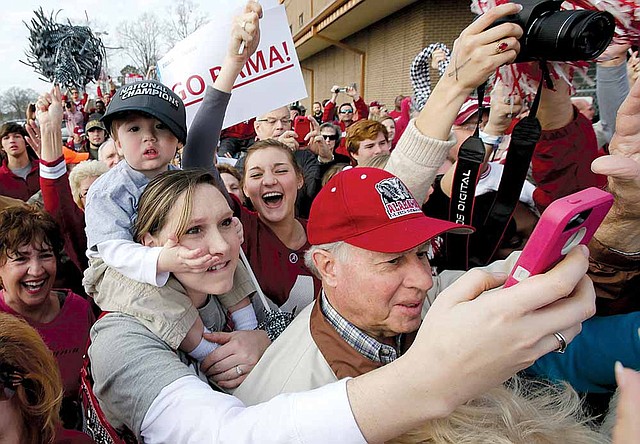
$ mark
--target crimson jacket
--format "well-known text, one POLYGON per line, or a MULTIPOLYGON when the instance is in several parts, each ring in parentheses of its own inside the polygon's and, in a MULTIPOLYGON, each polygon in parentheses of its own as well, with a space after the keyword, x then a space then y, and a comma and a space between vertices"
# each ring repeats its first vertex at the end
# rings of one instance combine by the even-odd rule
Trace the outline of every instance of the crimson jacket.
POLYGON ((540 140, 536 146, 532 159, 532 174, 537 186, 533 194, 534 201, 541 212, 552 202, 557 199, 589 187, 603 187, 606 183, 606 177, 594 174, 591 170, 591 163, 598 155, 598 146, 594 130, 591 122, 574 108, 574 119, 565 127, 553 130, 543 130, 540 140))
POLYGON ((58 224, 64 239, 64 250, 79 271, 83 272, 88 266, 86 254, 87 242, 85 231, 84 213, 73 200, 63 155, 58 159, 51 162, 41 161, 40 185, 45 209, 54 219, 58 224))
POLYGON ((27 176, 26 180, 14 174, 9 168, 5 158, 0 169, 0 194, 9 197, 22 200, 26 202, 31 196, 40 190, 39 173, 39 160, 32 160, 31 165, 31 169, 27 176))
POLYGON ((229 127, 222 130, 220 137, 222 139, 229 138, 246 139, 250 139, 255 137, 256 135, 254 127, 255 118, 251 119, 229 127))

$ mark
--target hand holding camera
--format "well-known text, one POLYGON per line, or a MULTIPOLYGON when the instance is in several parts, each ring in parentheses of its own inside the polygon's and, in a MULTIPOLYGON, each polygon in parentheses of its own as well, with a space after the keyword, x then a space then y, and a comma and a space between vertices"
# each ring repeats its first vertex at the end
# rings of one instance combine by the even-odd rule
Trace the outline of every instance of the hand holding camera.
POLYGON ((522 6, 514 3, 508 3, 492 8, 463 30, 459 37, 455 42, 450 62, 442 79, 451 87, 460 88, 465 98, 477 87, 486 81, 491 74, 499 67, 514 61, 520 49, 519 40, 523 34, 522 28, 516 24, 508 22, 495 26, 494 22, 517 13, 522 10, 522 6))
POLYGON ((335 85, 331 88, 331 92, 336 95, 339 93, 345 93, 353 97, 353 93, 357 94, 356 84, 352 83, 351 85, 341 87, 337 85, 335 85))
POLYGON ((349 96, 355 100, 357 100, 358 97, 359 99, 359 95, 355 83, 352 83, 352 84, 346 87, 345 88, 345 93, 349 96))
POLYGON ((521 49, 515 62, 521 62, 537 60, 556 61, 581 61, 595 59, 606 50, 613 37, 615 26, 614 16, 607 12, 580 10, 561 10, 562 0, 516 0, 523 8, 520 12, 497 20, 493 26, 498 26, 504 23, 515 23, 523 29, 524 33, 520 40, 521 49))

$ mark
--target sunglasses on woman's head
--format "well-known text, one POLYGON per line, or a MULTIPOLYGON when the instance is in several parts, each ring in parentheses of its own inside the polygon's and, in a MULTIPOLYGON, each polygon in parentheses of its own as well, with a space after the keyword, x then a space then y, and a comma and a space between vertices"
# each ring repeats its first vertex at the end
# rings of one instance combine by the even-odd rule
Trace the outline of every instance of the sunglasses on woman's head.
POLYGON ((14 367, 7 364, 0 364, 0 401, 5 401, 11 399, 14 395, 18 386, 22 385, 25 380, 25 373, 14 367))

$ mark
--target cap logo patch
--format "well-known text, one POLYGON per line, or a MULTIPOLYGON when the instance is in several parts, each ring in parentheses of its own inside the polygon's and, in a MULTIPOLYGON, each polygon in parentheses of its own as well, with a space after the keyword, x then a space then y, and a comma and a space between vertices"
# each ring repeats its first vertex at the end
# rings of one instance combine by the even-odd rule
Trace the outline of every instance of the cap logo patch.
POLYGON ((418 203, 411 194, 405 185, 397 177, 393 177, 382 180, 375 185, 376 190, 379 194, 387 215, 391 220, 409 214, 418 213, 422 212, 418 203))
POLYGON ((150 82, 142 82, 140 83, 132 84, 122 88, 119 93, 121 99, 123 100, 140 95, 157 96, 168 103, 177 110, 179 107, 179 99, 172 94, 168 88, 161 84, 150 82))

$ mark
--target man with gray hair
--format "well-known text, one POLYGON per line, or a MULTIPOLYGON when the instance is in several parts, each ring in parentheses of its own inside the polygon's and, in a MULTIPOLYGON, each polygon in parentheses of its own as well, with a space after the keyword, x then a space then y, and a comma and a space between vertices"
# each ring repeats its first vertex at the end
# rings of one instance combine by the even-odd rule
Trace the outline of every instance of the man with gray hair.
MULTIPOLYGON (((445 232, 460 231, 469 232, 469 227, 425 216, 416 200, 400 179, 385 171, 373 168, 356 168, 340 172, 324 186, 314 201, 307 227, 308 238, 311 245, 305 256, 309 268, 321 278, 323 290, 314 303, 304 309, 284 332, 267 350, 256 366, 234 394, 247 405, 263 402, 281 393, 309 390, 343 378, 359 376, 394 361, 404 354, 413 342, 426 312, 432 305, 448 303, 451 292, 441 293, 449 286, 466 285, 482 301, 483 291, 496 287, 505 281, 490 272, 497 271, 506 274, 515 260, 497 262, 481 271, 475 270, 455 285, 451 285, 465 273, 457 271, 444 271, 434 278, 429 263, 430 240, 445 232), (471 275, 485 279, 483 285, 469 285, 471 275)), ((562 321, 556 301, 565 297, 566 303, 581 305, 580 299, 587 290, 577 283, 585 279, 586 249, 578 248, 550 273, 517 286, 498 290, 489 296, 499 303, 494 314, 496 321, 514 327, 516 321, 496 312, 513 310, 524 318, 545 317, 544 321, 526 334, 541 356, 553 350, 562 351, 579 331, 579 323, 562 321), (570 282, 570 289, 551 284, 556 280, 570 282), (583 268, 581 272, 565 272, 578 264, 583 268)), ((514 337, 526 332, 514 328, 514 337)), ((479 333, 486 326, 477 324, 479 333)))
POLYGON ((103 142, 100 146, 98 150, 98 160, 106 164, 109 169, 113 167, 122 160, 122 156, 119 154, 114 142, 113 139, 110 138, 103 142))

